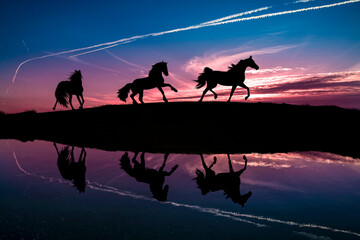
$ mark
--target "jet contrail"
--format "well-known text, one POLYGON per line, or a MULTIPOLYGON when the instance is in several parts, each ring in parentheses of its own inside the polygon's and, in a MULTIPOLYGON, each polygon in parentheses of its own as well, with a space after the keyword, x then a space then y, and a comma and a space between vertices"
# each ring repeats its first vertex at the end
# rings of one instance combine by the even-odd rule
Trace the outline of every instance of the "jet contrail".
POLYGON ((264 7, 248 11, 235 14, 224 17, 217 19, 206 22, 204 22, 197 25, 207 25, 212 24, 218 22, 224 21, 229 19, 239 17, 241 16, 250 14, 270 9, 273 6, 268 6, 264 7))
POLYGON ((252 20, 264 18, 277 16, 291 14, 300 12, 316 10, 325 8, 329 8, 337 6, 339 6, 352 3, 360 2, 360 0, 351 0, 347 1, 331 4, 324 5, 311 7, 285 11, 273 13, 265 14, 251 17, 241 18, 219 22, 210 25, 206 25, 203 27, 208 26, 215 26, 225 24, 252 20))
MULTIPOLYGON (((42 56, 38 57, 31 58, 24 61, 19 64, 12 79, 12 84, 14 83, 17 76, 18 72, 23 65, 28 62, 40 59, 61 55, 86 50, 107 46, 109 46, 103 49, 114 47, 121 43, 129 43, 136 40, 148 37, 161 35, 170 33, 172 32, 166 31, 157 33, 152 33, 141 35, 131 37, 117 40, 115 41, 98 44, 86 47, 63 51, 42 56)), ((211 26, 211 22, 215 23, 216 22, 221 21, 221 19, 225 20, 231 18, 262 11, 267 9, 271 7, 264 7, 262 8, 256 9, 236 14, 225 17, 202 23, 192 26, 184 28, 178 28, 176 32, 190 30, 206 26, 211 26)), ((8 92, 10 90, 11 86, 6 90, 5 96, 8 92)), ((94 51, 91 51, 80 54, 83 55, 94 51)), ((78 55, 74 55, 70 57, 80 56, 78 55)))
POLYGON ((31 52, 30 51, 26 44, 24 40, 22 40, 22 42, 24 46, 25 47, 27 52, 31 52))
MULTIPOLYGON (((125 44, 136 40, 145 38, 149 37, 153 37, 179 32, 197 29, 207 27, 244 21, 248 21, 258 19, 283 15, 296 13, 301 12, 333 7, 347 4, 359 2, 360 0, 350 0, 348 1, 318 6, 311 7, 285 11, 265 14, 251 17, 233 19, 228 21, 228 19, 235 17, 253 13, 269 9, 270 6, 236 14, 221 18, 191 26, 153 33, 146 34, 142 35, 138 35, 127 38, 121 39, 115 41, 103 43, 81 48, 74 49, 46 55, 38 57, 31 58, 24 61, 19 64, 16 70, 12 80, 12 84, 14 83, 17 75, 22 65, 31 61, 42 59, 54 56, 66 54, 81 51, 108 46, 108 47, 99 50, 101 50, 117 46, 117 44, 123 43, 125 44)), ((83 55, 94 51, 91 51, 80 54, 83 55)), ((6 96, 11 86, 6 90, 6 96)), ((74 57, 79 55, 73 55, 74 57)))

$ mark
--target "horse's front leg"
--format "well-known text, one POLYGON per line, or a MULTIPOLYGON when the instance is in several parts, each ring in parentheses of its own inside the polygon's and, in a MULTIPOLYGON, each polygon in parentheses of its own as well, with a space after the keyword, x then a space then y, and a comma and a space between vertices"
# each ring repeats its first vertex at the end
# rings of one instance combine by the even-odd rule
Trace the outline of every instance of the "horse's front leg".
POLYGON ((168 102, 168 101, 165 96, 164 92, 161 87, 158 87, 159 90, 163 96, 163 98, 164 102, 168 102))
POLYGON ((217 99, 217 95, 211 88, 210 90, 214 95, 214 99, 217 99))
POLYGON ((70 93, 69 98, 69 103, 72 109, 73 111, 74 109, 74 108, 72 104, 72 96, 70 93))
POLYGON ((164 87, 170 87, 172 91, 177 92, 178 92, 176 88, 175 88, 170 84, 165 83, 161 86, 164 87))
POLYGON ((143 90, 139 91, 139 101, 142 103, 140 104, 144 104, 143 99, 143 90))
POLYGON ((248 99, 250 95, 250 91, 248 87, 243 83, 242 83, 238 85, 246 89, 247 89, 248 94, 245 98, 246 101, 248 99))
POLYGON ((85 101, 84 100, 83 94, 81 92, 80 97, 82 100, 81 107, 83 107, 85 101))
POLYGON ((227 102, 231 102, 230 101, 235 90, 237 86, 235 85, 234 85, 231 90, 230 95, 230 96, 227 102))
POLYGON ((77 98, 80 105, 79 109, 82 109, 83 108, 82 103, 80 99, 79 95, 76 95, 77 98))

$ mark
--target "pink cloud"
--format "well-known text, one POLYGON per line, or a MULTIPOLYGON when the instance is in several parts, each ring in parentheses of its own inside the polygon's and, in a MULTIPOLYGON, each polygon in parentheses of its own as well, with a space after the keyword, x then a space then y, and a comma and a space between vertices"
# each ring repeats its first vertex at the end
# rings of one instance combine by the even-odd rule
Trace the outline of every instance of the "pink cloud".
POLYGON ((183 67, 184 71, 190 73, 197 74, 203 71, 204 67, 209 67, 215 70, 226 71, 231 64, 232 63, 237 63, 239 60, 247 58, 252 55, 257 56, 265 54, 272 54, 276 53, 296 47, 296 45, 278 45, 280 46, 275 46, 261 49, 257 50, 247 50, 245 51, 242 47, 220 51, 211 53, 207 53, 202 56, 196 56, 186 62, 183 67))

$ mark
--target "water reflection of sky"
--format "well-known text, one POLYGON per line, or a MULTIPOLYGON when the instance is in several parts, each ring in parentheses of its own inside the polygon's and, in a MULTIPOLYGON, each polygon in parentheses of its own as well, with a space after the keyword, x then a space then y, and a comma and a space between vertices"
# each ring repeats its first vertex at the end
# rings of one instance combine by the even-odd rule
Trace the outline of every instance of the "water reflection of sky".
MULTIPOLYGON (((360 207, 358 203, 360 199, 360 168, 359 159, 355 159, 327 153, 313 152, 305 152, 266 154, 247 154, 248 166, 241 176, 240 193, 244 194, 250 191, 253 193, 243 208, 230 199, 226 199, 223 191, 210 192, 203 196, 194 179, 196 169, 203 170, 200 155, 169 154, 164 171, 170 171, 175 165, 179 165, 172 175, 165 177, 165 185, 169 186, 167 201, 162 203, 154 199, 148 184, 136 180, 120 168, 119 161, 124 152, 108 152, 86 148, 86 182, 85 193, 80 193, 69 180, 63 179, 57 165, 57 152, 52 143, 40 141, 24 143, 18 141, 2 140, 0 144, 0 212, 0 239, 14 238, 18 239, 41 238, 65 239, 84 238, 95 239, 99 238, 142 239, 154 238, 159 239, 203 238, 236 237, 263 239, 275 238, 280 239, 360 239, 359 222, 360 207)), ((145 153, 145 167, 158 170, 163 163, 164 154, 145 153)), ((217 154, 217 162, 212 168, 215 173, 225 173, 230 171, 226 154, 217 154)), ((230 154, 234 171, 244 168, 244 161, 241 154, 230 154)), ((213 161, 214 155, 204 155, 204 159, 208 167, 213 161)), ((74 147, 74 157, 77 162, 82 148, 74 147)), ((130 160, 135 153, 129 152, 130 160)), ((61 150, 65 145, 57 144, 61 150)))

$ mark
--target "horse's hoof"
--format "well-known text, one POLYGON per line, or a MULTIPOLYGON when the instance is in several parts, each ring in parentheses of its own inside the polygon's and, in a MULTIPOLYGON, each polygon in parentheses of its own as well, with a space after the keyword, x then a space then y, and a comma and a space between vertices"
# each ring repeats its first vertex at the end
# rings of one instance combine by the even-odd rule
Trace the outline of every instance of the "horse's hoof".
POLYGON ((178 90, 177 89, 173 89, 174 92, 178 92, 178 90))
POLYGON ((216 96, 215 94, 214 99, 217 99, 217 95, 216 96))
POLYGON ((250 97, 248 96, 246 96, 245 99, 246 100, 250 97))

